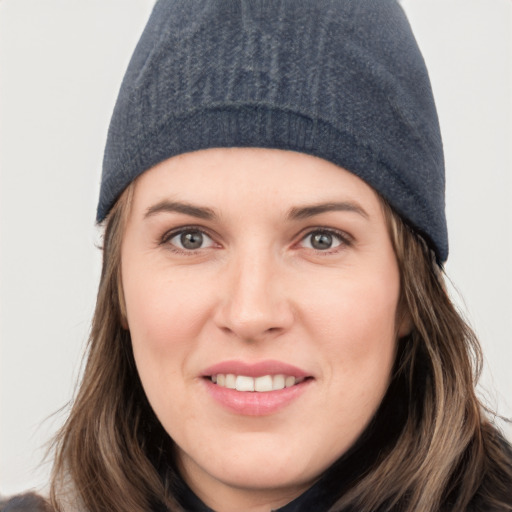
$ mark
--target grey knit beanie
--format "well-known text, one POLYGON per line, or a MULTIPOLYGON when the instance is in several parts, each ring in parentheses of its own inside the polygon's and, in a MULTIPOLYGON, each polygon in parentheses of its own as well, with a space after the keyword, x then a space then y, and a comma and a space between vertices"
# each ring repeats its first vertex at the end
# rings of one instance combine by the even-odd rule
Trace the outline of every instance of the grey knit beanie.
POLYGON ((214 147, 256 147, 292 150, 321 157, 351 171, 377 190, 407 222, 423 236, 436 253, 439 262, 444 262, 449 254, 444 206, 444 160, 439 126, 427 70, 403 10, 395 0, 158 0, 127 70, 112 117, 105 153, 97 221, 102 221, 126 186, 145 170, 174 155, 214 147))

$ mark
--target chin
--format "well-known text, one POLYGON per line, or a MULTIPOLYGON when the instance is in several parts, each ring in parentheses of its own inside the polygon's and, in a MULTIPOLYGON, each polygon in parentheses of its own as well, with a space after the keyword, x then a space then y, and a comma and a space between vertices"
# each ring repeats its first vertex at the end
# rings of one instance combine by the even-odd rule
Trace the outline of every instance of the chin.
POLYGON ((192 454, 193 459, 185 454, 181 461, 181 466, 190 477, 190 470, 195 471, 206 472, 211 478, 232 488, 244 489, 256 491, 268 491, 289 488, 291 492, 297 489, 305 489, 312 485, 318 478, 337 458, 331 453, 319 457, 318 451, 313 449, 311 453, 304 449, 308 440, 304 438, 298 442, 291 442, 290 438, 284 439, 280 436, 269 439, 269 435, 265 434, 259 439, 255 438, 254 434, 247 433, 224 439, 224 443, 220 443, 214 451, 205 456, 204 452, 192 454))
POLYGON ((216 479, 232 488, 236 488, 257 491, 269 491, 273 489, 283 489, 288 488, 293 489, 309 487, 317 479, 320 472, 315 471, 310 468, 298 468, 294 460, 286 464, 280 463, 276 464, 268 462, 262 466, 259 462, 253 462, 248 459, 246 463, 240 464, 236 463, 227 471, 219 471, 219 474, 213 475, 216 479))

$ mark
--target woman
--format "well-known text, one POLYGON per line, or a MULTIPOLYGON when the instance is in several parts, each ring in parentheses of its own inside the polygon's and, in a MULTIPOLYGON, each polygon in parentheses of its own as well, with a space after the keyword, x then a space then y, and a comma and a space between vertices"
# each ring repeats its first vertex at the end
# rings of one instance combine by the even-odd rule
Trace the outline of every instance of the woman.
POLYGON ((426 70, 403 13, 395 2, 179 2, 158 2, 129 67, 114 111, 106 150, 97 221, 105 222, 104 262, 86 370, 71 414, 58 439, 51 502, 56 509, 84 510, 353 511, 512 511, 512 469, 510 448, 486 418, 473 390, 480 357, 477 340, 455 311, 444 290, 441 269, 448 253, 444 204, 444 171, 440 133, 426 70))

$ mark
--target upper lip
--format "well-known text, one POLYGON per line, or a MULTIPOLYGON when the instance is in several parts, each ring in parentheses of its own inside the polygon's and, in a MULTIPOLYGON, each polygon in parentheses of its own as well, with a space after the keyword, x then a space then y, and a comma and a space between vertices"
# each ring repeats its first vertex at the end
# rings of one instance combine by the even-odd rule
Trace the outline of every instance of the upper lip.
POLYGON ((221 374, 228 374, 241 375, 251 377, 258 377, 266 375, 282 375, 298 377, 310 377, 311 375, 296 366, 276 360, 267 360, 251 363, 238 360, 228 360, 213 365, 205 369, 200 376, 205 377, 221 374))

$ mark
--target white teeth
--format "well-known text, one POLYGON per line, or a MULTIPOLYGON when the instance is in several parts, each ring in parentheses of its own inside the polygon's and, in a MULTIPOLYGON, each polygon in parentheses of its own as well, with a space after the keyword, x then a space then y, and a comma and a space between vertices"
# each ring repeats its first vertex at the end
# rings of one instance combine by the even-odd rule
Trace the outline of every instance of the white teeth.
POLYGON ((290 387, 294 385, 295 385, 295 378, 292 376, 287 376, 285 380, 285 387, 290 387))
POLYGON ((236 387, 236 376, 233 374, 227 374, 225 380, 225 387, 231 389, 235 389, 236 387))
POLYGON ((245 376, 240 376, 240 375, 236 377, 236 390, 239 391, 254 391, 254 378, 245 376))
POLYGON ((254 378, 248 376, 229 374, 219 374, 211 376, 211 381, 219 386, 243 392, 264 392, 275 391, 290 387, 303 381, 305 378, 297 378, 293 376, 286 376, 282 374, 274 375, 266 375, 254 378))
POLYGON ((255 378, 254 382, 254 387, 255 391, 259 392, 263 392, 272 391, 273 387, 272 377, 269 375, 264 376, 255 378))
POLYGON ((273 390, 277 390, 284 389, 285 385, 285 376, 283 375, 274 375, 273 378, 273 390))

